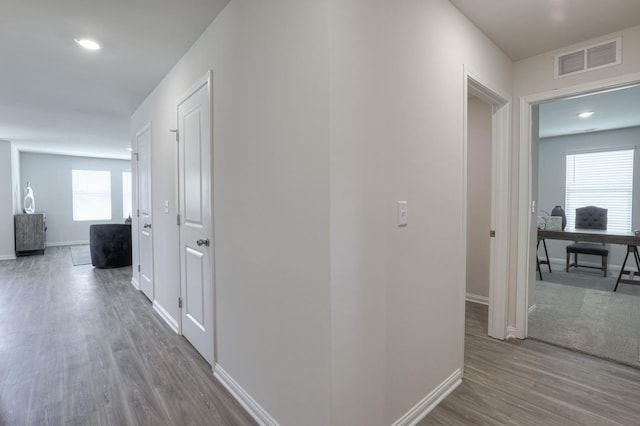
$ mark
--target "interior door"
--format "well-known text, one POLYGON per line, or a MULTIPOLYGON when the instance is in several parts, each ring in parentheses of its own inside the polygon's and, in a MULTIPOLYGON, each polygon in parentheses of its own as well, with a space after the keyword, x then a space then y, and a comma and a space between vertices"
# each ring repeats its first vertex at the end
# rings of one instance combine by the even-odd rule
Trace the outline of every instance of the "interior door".
POLYGON ((148 123, 137 135, 137 183, 138 205, 138 219, 139 263, 140 267, 139 272, 139 277, 140 289, 150 300, 154 300, 152 237, 151 183, 151 127, 148 123))
POLYGON ((213 251, 211 181, 211 99, 210 94, 211 78, 209 73, 187 93, 178 103, 177 109, 178 119, 178 157, 180 245, 181 285, 181 325, 183 334, 212 366, 214 361, 213 298, 213 251))

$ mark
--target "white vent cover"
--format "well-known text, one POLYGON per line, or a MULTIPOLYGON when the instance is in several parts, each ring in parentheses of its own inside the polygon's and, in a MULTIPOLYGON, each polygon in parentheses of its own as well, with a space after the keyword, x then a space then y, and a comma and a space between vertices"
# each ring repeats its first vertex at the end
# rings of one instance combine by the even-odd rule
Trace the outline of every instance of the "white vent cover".
POLYGON ((569 75, 580 73, 609 66, 617 65, 621 63, 621 37, 595 45, 591 45, 581 49, 558 55, 555 58, 555 78, 563 77, 569 75))

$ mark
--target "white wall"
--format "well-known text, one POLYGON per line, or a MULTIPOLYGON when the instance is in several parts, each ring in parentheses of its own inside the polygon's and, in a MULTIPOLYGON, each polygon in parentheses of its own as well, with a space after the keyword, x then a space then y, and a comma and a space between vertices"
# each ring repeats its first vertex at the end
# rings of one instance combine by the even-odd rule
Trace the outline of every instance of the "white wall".
POLYGON ((179 294, 177 238, 175 201, 175 139, 168 130, 176 125, 176 100, 209 69, 213 69, 213 173, 217 363, 281 425, 329 425, 330 348, 329 261, 328 12, 326 1, 232 1, 132 116, 133 135, 147 122, 152 121, 155 299, 176 320, 179 316, 176 302, 179 294), (161 214, 163 200, 170 200, 170 214, 161 214))
POLYGON ((491 188, 492 166, 492 105, 472 96, 468 103, 467 187, 467 207, 468 211, 467 228, 466 294, 483 298, 489 298, 490 262, 490 243, 489 234, 491 226, 491 203, 492 199, 491 188))
POLYGON ((463 363, 464 301, 462 213, 463 208, 463 63, 482 76, 488 84, 510 94, 512 62, 447 1, 409 1, 331 0, 331 262, 332 354, 332 425, 390 425, 459 369, 463 363), (408 200, 409 224, 404 229, 396 226, 396 201, 408 200))
MULTIPOLYGON (((561 88, 565 88, 612 78, 633 74, 640 72, 640 25, 619 32, 585 41, 581 43, 522 60, 514 63, 514 83, 513 87, 514 99, 552 91, 561 88), (554 79, 554 58, 556 54, 608 40, 615 37, 622 37, 622 63, 618 65, 565 77, 558 79, 554 79)), ((513 128, 512 174, 513 178, 512 187, 512 195, 513 205, 511 221, 512 225, 512 238, 511 245, 514 249, 514 256, 511 263, 510 279, 509 324, 514 326, 516 313, 517 256, 515 252, 518 240, 518 222, 519 212, 517 202, 518 198, 520 169, 519 165, 520 147, 526 145, 526 141, 520 141, 520 107, 519 102, 513 102, 513 128)), ((537 213, 532 213, 531 218, 533 227, 535 227, 537 213)), ((535 250, 536 239, 533 233, 534 237, 531 241, 531 251, 535 250)), ((537 182, 537 168, 533 168, 533 180, 537 182)))
POLYGON ((15 198, 13 190, 13 172, 12 163, 13 155, 11 142, 0 140, 0 200, 7 200, 4 202, 0 203, 0 260, 15 258, 14 220, 13 216, 15 212, 14 203, 15 198))
POLYGON ((20 162, 21 188, 29 181, 34 193, 36 211, 46 213, 47 228, 47 245, 55 245, 81 243, 89 243, 89 225, 96 223, 124 223, 122 216, 122 172, 131 170, 131 161, 22 152, 20 156, 20 162), (71 169, 100 170, 111 171, 112 221, 73 221, 72 182, 71 169))
MULTIPOLYGON (((623 129, 540 139, 539 148, 539 159, 538 178, 539 186, 538 201, 540 208, 550 213, 554 205, 565 205, 565 157, 567 153, 575 153, 609 149, 623 149, 636 148, 634 160, 634 183, 632 229, 637 229, 640 225, 640 127, 623 129)), ((548 240, 547 245, 550 257, 560 261, 564 264, 566 257, 565 247, 572 242, 548 240)), ((626 252, 626 246, 610 245, 609 266, 615 268, 622 265, 626 252)), ((590 256, 585 255, 583 261, 600 265, 600 257, 590 256)), ((544 254, 541 248, 540 255, 544 254)), ((575 213, 566 212, 567 215, 575 213)))
POLYGON ((463 238, 462 234, 463 200, 463 63, 507 94, 511 83, 511 61, 446 1, 373 2, 362 0, 293 1, 262 2, 233 0, 132 116, 132 137, 146 122, 152 122, 154 238, 156 300, 173 318, 178 319, 178 246, 175 219, 175 143, 168 129, 175 126, 176 100, 209 69, 213 69, 214 194, 217 363, 277 422, 283 425, 387 425, 393 423, 461 367, 464 324, 463 238), (409 200, 409 227, 395 227, 396 200, 409 200), (170 200, 170 213, 161 215, 163 200, 170 200))

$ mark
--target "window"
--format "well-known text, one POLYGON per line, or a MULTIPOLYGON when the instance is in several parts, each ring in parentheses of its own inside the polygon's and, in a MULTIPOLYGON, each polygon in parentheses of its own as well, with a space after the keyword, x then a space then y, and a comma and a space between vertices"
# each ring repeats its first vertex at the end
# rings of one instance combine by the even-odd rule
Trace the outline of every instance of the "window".
POLYGON ((566 155, 566 197, 567 225, 573 228, 575 224, 575 209, 591 205, 608 209, 608 222, 607 229, 614 231, 631 231, 632 227, 633 158, 634 149, 596 152, 566 155))
POLYGON ((132 187, 131 172, 122 172, 122 194, 123 198, 122 202, 123 208, 123 218, 127 218, 132 215, 132 187))
POLYGON ((72 170, 73 221, 100 220, 111 220, 111 171, 72 170))

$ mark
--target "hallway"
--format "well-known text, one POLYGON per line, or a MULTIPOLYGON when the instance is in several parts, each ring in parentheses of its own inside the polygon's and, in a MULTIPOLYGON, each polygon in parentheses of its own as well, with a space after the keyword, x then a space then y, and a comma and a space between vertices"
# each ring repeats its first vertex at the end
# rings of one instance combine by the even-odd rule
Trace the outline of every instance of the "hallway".
POLYGON ((210 367, 184 338, 175 334, 153 310, 148 300, 130 284, 132 268, 94 269, 91 265, 73 266, 69 247, 48 247, 44 256, 31 256, 0 262, 0 425, 251 425, 256 424, 245 411, 214 378, 210 367))

